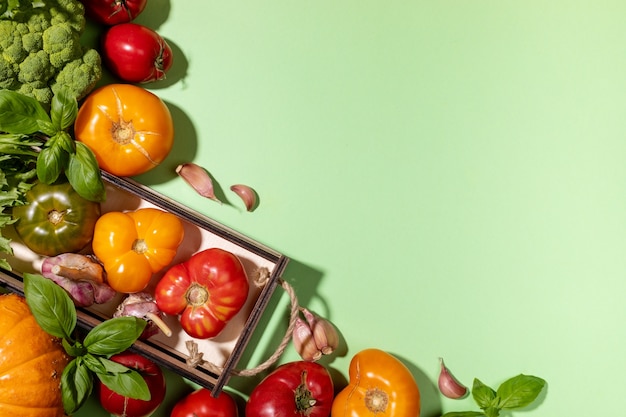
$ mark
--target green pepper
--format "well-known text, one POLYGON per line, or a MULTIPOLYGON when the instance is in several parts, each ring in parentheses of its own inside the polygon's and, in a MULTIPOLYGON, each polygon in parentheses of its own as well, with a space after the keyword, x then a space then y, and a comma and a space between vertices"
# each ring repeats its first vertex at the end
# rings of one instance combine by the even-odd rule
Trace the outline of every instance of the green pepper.
POLYGON ((92 241, 95 224, 101 213, 101 208, 99 203, 87 200, 80 196, 72 187, 69 182, 62 182, 49 185, 39 182, 28 191, 25 196, 26 204, 19 206, 13 207, 12 214, 15 221, 14 227, 18 235, 26 246, 37 254, 47 256, 55 256, 63 253, 78 252, 85 248, 92 241))

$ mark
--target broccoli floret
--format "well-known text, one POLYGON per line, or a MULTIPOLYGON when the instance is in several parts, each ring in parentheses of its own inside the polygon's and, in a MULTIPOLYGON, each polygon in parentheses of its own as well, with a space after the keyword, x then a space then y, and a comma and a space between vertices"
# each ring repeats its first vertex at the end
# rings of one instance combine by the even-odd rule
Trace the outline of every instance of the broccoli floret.
POLYGON ((79 38, 67 23, 63 22, 52 26, 44 31, 43 36, 43 51, 49 55, 49 63, 54 67, 60 69, 68 63, 78 58, 82 55, 82 50, 79 38))
POLYGON ((84 5, 78 0, 43 0, 31 1, 23 0, 0 16, 0 88, 15 90, 35 98, 45 105, 49 104, 55 90, 65 86, 75 93, 77 99, 83 98, 91 91, 102 76, 102 66, 100 56, 96 50, 83 47, 80 39, 85 29, 84 5))
POLYGON ((81 99, 96 86, 102 75, 102 71, 101 58, 97 51, 93 49, 89 49, 79 58, 67 64, 57 75, 51 89, 55 93, 62 87, 68 88, 76 96, 77 100, 81 99))

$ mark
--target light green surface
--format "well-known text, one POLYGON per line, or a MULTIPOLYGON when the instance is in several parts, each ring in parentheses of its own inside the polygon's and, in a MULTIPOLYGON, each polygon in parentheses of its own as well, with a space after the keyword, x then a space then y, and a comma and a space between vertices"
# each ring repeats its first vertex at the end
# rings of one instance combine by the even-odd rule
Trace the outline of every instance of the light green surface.
MULTIPOLYGON (((476 409, 472 400, 448 401, 437 394, 438 357, 442 357, 460 380, 470 385, 474 376, 493 386, 518 373, 535 374, 549 381, 538 405, 512 416, 615 416, 624 410, 626 256, 626 4, 622 1, 313 1, 234 2, 152 0, 138 22, 155 28, 173 45, 177 60, 167 81, 149 87, 171 106, 179 132, 173 153, 162 166, 138 180, 282 252, 293 259, 285 274, 305 305, 330 318, 341 329, 348 350, 328 363, 335 373, 346 375, 350 357, 363 348, 378 347, 397 355, 410 366, 422 388, 423 417, 435 417, 446 411, 476 409), (220 205, 197 196, 172 174, 176 164, 194 160, 211 172, 229 204, 220 205), (251 184, 262 198, 258 210, 248 214, 228 187, 235 183, 251 184)), ((277 319, 253 356, 263 360, 280 338, 287 305, 284 298, 275 303, 277 319)), ((169 416, 169 406, 189 386, 169 373, 170 395, 155 417, 169 416)), ((75 416, 105 416, 93 400, 75 416)), ((232 386, 244 392, 257 381, 233 378, 232 386)), ((297 359, 291 345, 282 360, 297 359)))

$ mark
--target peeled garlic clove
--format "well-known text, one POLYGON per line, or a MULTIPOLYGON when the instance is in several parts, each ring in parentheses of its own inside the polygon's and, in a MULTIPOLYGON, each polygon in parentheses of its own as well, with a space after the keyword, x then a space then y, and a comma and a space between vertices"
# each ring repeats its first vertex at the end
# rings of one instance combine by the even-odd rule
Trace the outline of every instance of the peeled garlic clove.
POLYGON ((311 362, 318 360, 322 357, 322 353, 316 346, 312 331, 308 324, 298 317, 295 321, 294 329, 292 335, 292 340, 296 350, 303 360, 311 362))
POLYGON ((339 337, 336 328, 327 320, 310 311, 305 308, 300 308, 313 334, 313 338, 318 349, 325 355, 331 354, 337 347, 339 342, 339 337))
POLYGON ((177 166, 176 173, 181 177, 199 194, 204 197, 208 198, 217 202, 222 203, 215 195, 212 179, 206 170, 202 167, 194 163, 189 162, 177 166))
POLYGON ((438 386, 441 393, 448 398, 455 399, 463 398, 468 392, 468 389, 456 379, 445 365, 443 360, 444 359, 440 358, 440 374, 438 380, 438 386))
POLYGON ((231 185, 230 189, 241 198, 245 205, 247 211, 253 211, 257 202, 257 196, 255 191, 250 187, 246 185, 241 184, 231 185))

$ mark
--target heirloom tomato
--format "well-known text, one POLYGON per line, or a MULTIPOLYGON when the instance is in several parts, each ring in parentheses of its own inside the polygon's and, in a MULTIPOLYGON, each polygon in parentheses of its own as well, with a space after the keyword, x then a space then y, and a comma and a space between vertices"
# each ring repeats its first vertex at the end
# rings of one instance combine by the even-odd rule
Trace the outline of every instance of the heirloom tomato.
POLYGON ((349 368, 349 384, 335 397, 332 407, 332 417, 418 417, 420 413, 420 392, 413 376, 409 370, 402 362, 392 355, 379 349, 366 349, 359 352, 352 358, 349 368))
POLYGON ((128 84, 109 84, 96 90, 89 95, 80 107, 74 124, 75 138, 89 147, 94 153, 101 169, 118 176, 134 176, 144 173, 160 164, 172 150, 174 138, 174 127, 172 117, 166 104, 156 95, 140 87, 128 84))
POLYGON ((147 0, 81 0, 85 8, 85 13, 86 17, 98 23, 106 25, 114 25, 129 22, 135 19, 145 8, 147 4, 147 0))
POLYGON ((114 211, 103 214, 96 223, 92 245, 94 254, 102 263, 106 271, 108 284, 115 290, 122 293, 133 293, 141 291, 148 285, 153 274, 163 269, 173 260, 184 237, 184 227, 180 219, 175 215, 156 208, 142 208, 135 211, 127 212, 120 212, 114 211))
POLYGON ((150 392, 150 400, 145 400, 135 399, 123 396, 115 392, 99 381, 97 386, 99 400, 103 408, 113 416, 126 417, 146 417, 152 415, 155 410, 159 407, 165 398, 166 390, 166 382, 164 374, 160 368, 156 363, 141 355, 129 352, 122 352, 122 353, 111 356, 111 360, 138 372, 146 383, 150 392))
POLYGON ((78 252, 85 248, 92 240, 95 225, 101 213, 99 203, 86 200, 79 195, 68 182, 61 182, 50 185, 42 183, 35 184, 25 195, 26 204, 14 207, 12 213, 16 222, 14 227, 18 235, 27 247, 37 254, 48 256, 54 256, 68 252, 78 252))
POLYGON ((131 83, 145 83, 164 79, 173 62, 172 50, 165 40, 155 31, 145 26, 134 23, 123 23, 109 28, 103 36, 101 49, 103 62, 108 69, 121 80, 131 83))
POLYGON ((248 297, 249 284, 245 270, 237 256, 225 250, 217 248, 210 248, 194 254, 186 261, 171 267, 162 277, 157 284, 155 290, 155 299, 158 307, 164 314, 180 315, 180 322, 183 329, 190 336, 201 339, 205 339, 217 336, 231 319, 240 311, 248 297))
POLYGON ((266 377, 254 388, 246 405, 246 417, 329 417, 333 400, 334 390, 332 378, 325 367, 315 362, 297 361, 284 364, 277 368, 266 377))
POLYGON ((200 388, 186 396, 176 403, 169 417, 238 417, 238 411, 236 402, 229 394, 223 391, 215 398, 210 391, 204 388, 200 388))

